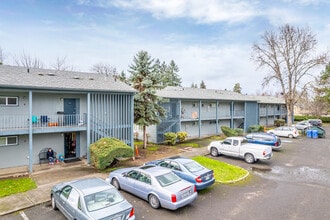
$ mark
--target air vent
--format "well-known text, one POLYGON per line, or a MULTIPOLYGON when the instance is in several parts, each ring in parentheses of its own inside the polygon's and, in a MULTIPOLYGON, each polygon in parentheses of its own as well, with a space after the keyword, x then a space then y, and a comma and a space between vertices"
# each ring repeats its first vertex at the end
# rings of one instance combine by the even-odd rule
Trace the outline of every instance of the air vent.
POLYGON ((94 80, 94 78, 92 77, 90 77, 89 80, 94 80))
POLYGON ((79 76, 75 76, 72 78, 76 79, 80 79, 80 77, 79 76))
POLYGON ((55 74, 53 73, 48 73, 48 76, 55 76, 55 74))
POLYGON ((40 76, 44 76, 44 74, 42 73, 37 74, 40 76))

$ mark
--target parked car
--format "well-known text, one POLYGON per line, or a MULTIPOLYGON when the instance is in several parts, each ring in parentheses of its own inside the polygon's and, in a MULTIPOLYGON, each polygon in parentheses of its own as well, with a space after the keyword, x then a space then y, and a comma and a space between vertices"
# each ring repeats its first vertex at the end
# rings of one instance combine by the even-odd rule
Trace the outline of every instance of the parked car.
POLYGON ((86 179, 76 180, 60 183, 54 186, 51 191, 51 204, 53 209, 55 210, 59 209, 67 219, 91 220, 89 219, 123 219, 134 220, 135 218, 134 209, 130 203, 124 198, 116 188, 99 178, 90 178, 86 179))
POLYGON ((268 145, 272 147, 272 150, 279 150, 282 148, 281 139, 277 136, 273 134, 262 132, 257 132, 255 133, 251 133, 246 135, 245 137, 249 143, 261 144, 268 145))
POLYGON ((309 119, 307 120, 311 125, 316 126, 322 126, 322 120, 320 119, 309 119))
POLYGON ((210 170, 201 165, 197 162, 193 160, 188 158, 178 157, 172 157, 170 158, 169 158, 147 162, 146 165, 150 164, 154 164, 154 165, 171 169, 171 170, 181 178, 186 180, 194 184, 195 185, 197 190, 201 190, 208 187, 212 185, 215 181, 213 170, 210 170))
POLYGON ((215 141, 211 142, 208 146, 208 151, 210 152, 211 156, 215 157, 220 155, 223 154, 229 156, 244 158, 246 162, 251 164, 259 160, 259 159, 264 160, 269 160, 272 156, 272 149, 270 146, 250 143, 247 142, 246 138, 242 137, 229 137, 222 141, 215 141))
POLYGON ((296 129, 303 131, 305 131, 310 127, 313 125, 307 121, 309 120, 302 120, 304 121, 297 122, 297 123, 293 125, 296 129))
POLYGON ((317 130, 318 132, 318 138, 324 138, 326 134, 325 128, 324 130, 322 127, 316 126, 312 126, 307 130, 317 130))
POLYGON ((170 170, 166 168, 160 167, 153 165, 146 165, 139 167, 134 167, 118 169, 114 171, 110 172, 109 176, 106 180, 118 189, 121 189, 128 192, 149 202, 152 208, 158 209, 156 208, 162 207, 167 209, 174 210, 192 203, 197 197, 197 191, 194 184, 182 179, 170 170))
POLYGON ((288 126, 282 126, 278 127, 274 129, 268 130, 267 133, 274 134, 278 136, 282 137, 297 138, 299 136, 299 132, 298 132, 297 128, 288 126))

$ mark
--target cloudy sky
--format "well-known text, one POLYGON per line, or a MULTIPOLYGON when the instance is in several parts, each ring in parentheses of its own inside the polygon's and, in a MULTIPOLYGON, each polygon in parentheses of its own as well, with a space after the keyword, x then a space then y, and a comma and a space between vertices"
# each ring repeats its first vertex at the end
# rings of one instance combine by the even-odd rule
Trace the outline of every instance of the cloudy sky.
POLYGON ((279 26, 287 24, 304 28, 308 26, 315 35, 318 42, 317 49, 324 52, 330 48, 330 0, 324 0, 147 0, 0 0, 0 44, 3 54, 4 64, 13 64, 13 57, 25 53, 38 58, 48 67, 55 63, 57 58, 66 57, 66 63, 73 66, 77 71, 90 71, 92 66, 97 63, 102 62, 116 67, 120 73, 123 69, 126 73, 129 67, 138 51, 143 50, 147 51, 152 58, 157 58, 168 63, 173 59, 180 69, 179 74, 183 81, 182 86, 190 87, 192 83, 199 84, 203 79, 208 89, 225 89, 232 90, 235 83, 240 83, 243 93, 254 94, 264 91, 273 92, 279 90, 272 85, 262 90, 261 83, 262 79, 265 75, 265 70, 256 70, 256 64, 251 61, 252 45, 256 43, 261 43, 261 35, 266 31, 272 30, 277 31, 279 26))

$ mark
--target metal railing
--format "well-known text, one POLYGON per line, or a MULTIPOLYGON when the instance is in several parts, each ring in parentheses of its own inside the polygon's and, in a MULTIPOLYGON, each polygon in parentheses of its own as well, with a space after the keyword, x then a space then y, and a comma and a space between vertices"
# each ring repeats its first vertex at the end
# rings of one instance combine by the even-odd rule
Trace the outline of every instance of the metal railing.
POLYGON ((33 115, 31 119, 30 119, 28 115, 1 115, 0 118, 0 130, 24 129, 30 128, 29 127, 29 121, 32 120, 32 128, 54 127, 58 126, 67 127, 82 126, 86 125, 87 116, 84 114, 62 115, 56 114, 58 115, 33 115))

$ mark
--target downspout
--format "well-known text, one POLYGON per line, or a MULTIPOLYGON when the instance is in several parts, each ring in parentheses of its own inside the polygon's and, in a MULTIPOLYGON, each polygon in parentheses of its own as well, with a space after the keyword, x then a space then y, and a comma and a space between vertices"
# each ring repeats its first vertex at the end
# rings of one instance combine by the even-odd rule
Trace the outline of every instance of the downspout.
POLYGON ((198 122, 199 126, 199 138, 201 138, 201 105, 202 103, 200 99, 199 102, 199 113, 198 118, 199 124, 198 122))
POLYGON ((33 171, 33 141, 32 124, 32 92, 33 91, 29 90, 29 157, 28 155, 29 163, 29 173, 31 174, 33 171))
POLYGON ((90 164, 90 145, 91 133, 90 129, 91 125, 91 117, 90 113, 91 115, 90 106, 91 106, 90 103, 90 93, 87 93, 87 141, 86 139, 87 143, 87 163, 90 164))
POLYGON ((235 102, 231 101, 231 115, 230 128, 234 128, 234 122, 232 121, 234 121, 233 117, 234 119, 234 103, 235 102))
POLYGON ((219 102, 220 101, 216 100, 216 135, 219 135, 219 121, 218 123, 219 118, 217 117, 219 117, 218 113, 219 107, 219 102))

